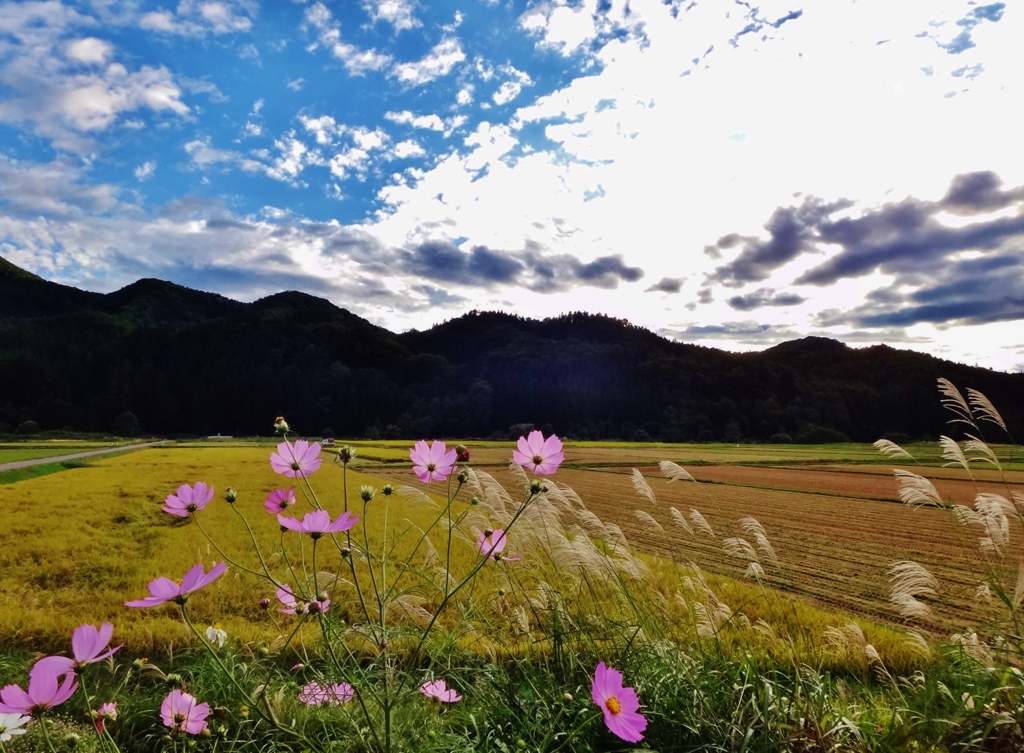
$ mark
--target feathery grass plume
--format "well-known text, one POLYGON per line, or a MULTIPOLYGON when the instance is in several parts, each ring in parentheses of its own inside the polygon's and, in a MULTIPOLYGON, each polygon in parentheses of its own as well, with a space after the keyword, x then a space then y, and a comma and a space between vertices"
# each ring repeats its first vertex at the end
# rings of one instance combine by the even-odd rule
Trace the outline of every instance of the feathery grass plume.
POLYGON ((939 444, 942 449, 942 457, 950 462, 944 464, 943 467, 958 465, 966 470, 970 470, 968 462, 959 445, 956 441, 944 435, 939 438, 939 444))
POLYGON ((778 636, 773 626, 762 618, 758 618, 752 627, 755 631, 764 635, 768 638, 773 640, 777 640, 778 636))
POLYGON ((992 599, 992 595, 990 587, 987 582, 981 582, 977 587, 975 591, 975 600, 978 602, 991 603, 992 599))
POLYGON ((1019 564, 1018 575, 1014 591, 1013 606, 1015 610, 1020 608, 1021 604, 1024 603, 1024 562, 1019 564))
POLYGON ((758 557, 754 548, 747 540, 740 537, 730 537, 722 540, 723 548, 726 554, 729 556, 749 562, 758 562, 758 557))
POLYGON ((1024 510, 1024 493, 1013 491, 1011 493, 1011 497, 1015 505, 1018 510, 1024 510))
POLYGON ((750 578, 759 581, 763 580, 766 577, 763 568, 759 562, 755 561, 750 561, 744 573, 744 577, 750 578))
POLYGON ((904 635, 904 646, 912 653, 917 654, 926 659, 931 656, 931 649, 926 639, 919 633, 915 631, 907 631, 904 635))
POLYGON ((518 487, 525 493, 527 493, 530 487, 530 481, 523 467, 518 464, 514 460, 510 460, 508 466, 509 471, 518 487))
POLYGON ((401 486, 398 490, 398 496, 400 500, 416 507, 423 507, 434 510, 439 510, 440 506, 437 502, 420 490, 409 486, 401 486))
POLYGON ((956 418, 950 419, 950 423, 964 423, 977 429, 968 403, 954 385, 948 380, 944 378, 938 378, 939 391, 942 396, 940 401, 942 405, 954 414, 956 418))
POLYGON ((919 601, 919 597, 937 597, 938 582, 930 572, 917 562, 907 560, 894 563, 887 571, 891 582, 890 602, 904 619, 927 619, 932 615, 931 608, 923 602, 919 601))
POLYGON ((714 532, 710 525, 698 510, 691 508, 689 516, 694 528, 699 532, 705 534, 713 539, 715 536, 714 532))
POLYGON ((1006 498, 998 494, 986 493, 978 493, 975 499, 975 509, 983 524, 987 535, 979 539, 979 545, 982 551, 996 554, 1000 558, 1004 557, 1009 545, 1010 534, 1009 521, 1006 513, 1015 514, 1016 510, 1006 498))
POLYGON ((841 627, 831 626, 823 630, 823 637, 833 646, 843 651, 850 651, 859 654, 863 652, 867 642, 862 630, 857 624, 851 622, 841 627))
POLYGON ((588 510, 580 509, 574 512, 581 528, 585 531, 588 536, 597 538, 604 536, 605 532, 604 524, 597 515, 588 510))
POLYGON ((425 627, 431 621, 432 613, 423 607, 427 600, 412 593, 403 593, 394 598, 386 604, 386 613, 396 622, 401 622, 403 618, 407 618, 421 628, 425 627))
POLYGON ((675 507, 670 508, 671 515, 675 523, 685 530, 688 535, 693 535, 693 530, 683 514, 675 507))
POLYGON ((950 644, 956 646, 966 655, 984 666, 992 666, 993 661, 991 652, 988 645, 983 641, 979 640, 976 631, 969 634, 953 634, 950 638, 950 644))
POLYGON ((710 638, 717 638, 726 621, 730 619, 732 615, 731 609, 708 590, 707 594, 710 598, 708 604, 697 601, 693 604, 697 633, 699 637, 710 638))
POLYGON ((659 531, 664 532, 664 530, 660 523, 652 516, 644 511, 640 510, 634 510, 634 514, 648 529, 652 528, 659 531))
POLYGON ((746 517, 739 520, 743 530, 753 536, 757 547, 766 558, 774 564, 778 564, 778 558, 767 537, 762 525, 754 517, 746 517))
POLYGON ((587 509, 583 501, 576 491, 564 483, 556 483, 563 496, 579 509, 587 509))
POLYGON ((983 462, 988 463, 998 470, 1002 470, 1001 464, 996 456, 987 443, 971 435, 966 435, 970 438, 964 443, 964 449, 967 454, 972 455, 968 461, 983 462))
POLYGON ((873 444, 880 452, 888 457, 913 459, 912 455, 894 442, 886 439, 878 439, 873 444))
POLYGON ((641 496, 650 501, 654 505, 658 505, 653 491, 644 477, 637 468, 632 468, 632 483, 637 495, 641 496))
POLYGON ((933 506, 940 507, 944 506, 932 482, 926 478, 912 472, 901 469, 895 469, 894 474, 897 480, 899 496, 904 503, 913 507, 920 506, 933 506))
POLYGON ((981 420, 986 420, 997 425, 1009 436, 1009 432, 1005 423, 1001 416, 994 406, 984 394, 971 388, 967 388, 968 401, 973 409, 975 415, 979 416, 981 420))
POLYGON ((677 464, 670 461, 660 461, 659 467, 663 475, 670 481, 682 480, 689 481, 696 483, 696 481, 689 472, 677 464))
POLYGON ((952 509, 954 518, 957 523, 966 527, 976 526, 982 528, 986 526, 980 515, 973 509, 963 505, 953 505, 952 509))
POLYGON ((684 596, 680 593, 676 593, 675 596, 676 601, 681 605, 684 610, 689 611, 689 606, 684 596))
MULTIPOLYGON (((485 506, 500 514, 505 514, 508 509, 514 507, 515 504, 505 488, 489 474, 480 470, 475 470, 476 477, 481 486, 482 494, 478 495, 485 506)), ((525 477, 521 468, 517 465, 520 473, 525 477)))

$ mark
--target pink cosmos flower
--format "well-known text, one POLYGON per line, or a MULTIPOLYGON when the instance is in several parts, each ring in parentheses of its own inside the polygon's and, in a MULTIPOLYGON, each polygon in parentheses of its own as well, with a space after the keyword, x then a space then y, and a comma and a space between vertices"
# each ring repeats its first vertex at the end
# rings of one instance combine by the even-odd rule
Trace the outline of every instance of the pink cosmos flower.
POLYGON ((286 441, 278 444, 276 453, 271 453, 270 462, 273 470, 290 478, 294 478, 298 476, 305 477, 319 469, 322 460, 318 458, 321 448, 319 444, 315 443, 311 444, 305 440, 300 439, 295 441, 294 445, 286 441))
POLYGON ((596 667, 592 685, 592 701, 603 710, 605 724, 612 733, 628 742, 638 742, 643 739, 642 733, 646 729, 647 719, 638 712, 639 704, 638 696, 632 687, 622 687, 623 674, 615 669, 606 666, 604 662, 600 662, 596 667))
POLYGON ((151 596, 138 600, 125 602, 126 607, 147 607, 159 605, 173 600, 180 605, 184 604, 188 595, 207 586, 222 575, 227 570, 227 564, 223 562, 212 567, 210 573, 205 573, 203 565, 198 563, 186 573, 182 580, 180 585, 165 577, 160 577, 152 581, 147 585, 151 596))
POLYGON ((507 543, 507 538, 503 529, 495 529, 488 533, 482 531, 477 533, 478 545, 481 554, 493 560, 520 561, 521 557, 507 557, 501 554, 507 543))
POLYGON ((97 712, 95 724, 97 731, 103 733, 106 723, 112 723, 117 720, 118 712, 116 702, 109 702, 100 706, 97 712))
POLYGON ((513 450, 513 458, 516 463, 530 470, 536 475, 552 475, 564 460, 563 445, 560 439, 554 433, 545 440, 541 431, 534 430, 526 437, 520 437, 517 443, 517 450, 513 450))
POLYGON ((278 514, 277 518, 282 527, 296 532, 309 534, 313 539, 318 539, 326 533, 342 532, 350 529, 358 522, 359 516, 349 512, 343 513, 332 523, 329 514, 324 510, 315 510, 306 514, 301 522, 294 518, 278 514))
POLYGON ((296 598, 289 584, 283 584, 277 590, 276 594, 278 599, 286 608, 280 610, 281 613, 288 614, 306 614, 319 612, 326 613, 329 609, 332 601, 326 597, 326 593, 320 595, 324 598, 314 599, 307 603, 296 598))
POLYGON ((350 702, 354 697, 354 690, 350 684, 345 682, 328 685, 321 685, 313 680, 302 688, 298 697, 299 701, 307 705, 321 705, 325 704, 340 705, 350 702))
POLYGON ((74 672, 68 671, 62 683, 58 684, 58 674, 52 671, 41 671, 30 674, 27 692, 15 684, 5 686, 0 692, 0 713, 8 713, 30 715, 37 715, 48 709, 63 703, 73 695, 78 686, 74 672))
POLYGON ((444 680, 425 681, 420 688, 422 694, 428 697, 446 703, 453 703, 462 700, 462 696, 458 695, 454 689, 447 688, 446 684, 444 680))
POLYGON ((435 441, 428 445, 427 441, 419 440, 410 451, 410 457, 413 463, 413 470, 419 480, 423 483, 429 483, 433 481, 443 481, 453 472, 457 454, 455 449, 447 450, 446 444, 442 441, 435 441))
POLYGON ((264 506, 266 511, 271 514, 278 514, 295 504, 296 500, 294 486, 286 490, 282 489, 278 489, 271 493, 264 502, 264 506))
POLYGON ((183 732, 194 735, 201 733, 207 726, 206 719, 210 711, 208 703, 197 704, 193 696, 178 689, 174 689, 166 696, 161 705, 160 713, 164 724, 176 732, 183 732))
POLYGON ((201 511, 214 495, 214 488, 208 486, 203 482, 197 482, 194 486, 182 485, 177 489, 177 495, 168 495, 165 500, 163 511, 175 516, 186 517, 191 513, 201 511))
POLYGON ((74 631, 71 642, 74 659, 61 656, 49 656, 36 661, 29 676, 42 672, 51 672, 58 676, 64 675, 76 668, 101 661, 111 656, 123 646, 119 646, 103 653, 109 644, 113 631, 112 623, 103 623, 100 628, 87 624, 81 625, 74 631))

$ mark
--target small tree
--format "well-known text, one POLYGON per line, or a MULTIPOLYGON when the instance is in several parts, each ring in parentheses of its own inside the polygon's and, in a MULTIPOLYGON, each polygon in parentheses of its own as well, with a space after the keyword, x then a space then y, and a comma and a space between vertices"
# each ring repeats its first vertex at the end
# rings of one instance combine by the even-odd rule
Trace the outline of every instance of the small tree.
POLYGON ((126 411, 115 418, 112 425, 112 430, 115 435, 131 437, 141 434, 141 426, 136 416, 131 411, 126 411))
POLYGON ((22 435, 31 435, 38 434, 41 430, 39 424, 33 420, 27 420, 20 424, 16 429, 16 433, 22 435))

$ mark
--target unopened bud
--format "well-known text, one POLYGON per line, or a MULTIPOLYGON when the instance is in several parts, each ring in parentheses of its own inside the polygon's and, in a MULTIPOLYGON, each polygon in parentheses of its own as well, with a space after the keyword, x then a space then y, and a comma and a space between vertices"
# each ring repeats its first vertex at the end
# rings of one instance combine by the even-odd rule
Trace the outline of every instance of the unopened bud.
POLYGON ((469 479, 469 474, 467 470, 463 469, 459 471, 456 477, 460 484, 466 484, 469 479))
POLYGON ((136 669, 141 669, 148 664, 148 658, 142 657, 134 660, 133 665, 136 669))
POLYGON ((505 589, 501 588, 499 588, 497 594, 498 592, 499 597, 503 597, 507 594, 506 593, 505 589))
POLYGON ((568 703, 574 701, 573 697, 571 693, 566 692, 563 696, 563 700, 568 703))
POLYGON ((341 555, 346 558, 350 557, 352 552, 351 548, 350 548, 346 546, 341 548, 341 555))
POLYGON ((374 498, 376 491, 374 487, 367 485, 363 485, 360 489, 360 496, 364 503, 368 503, 374 498))
POLYGON ((538 479, 534 479, 530 485, 530 492, 534 495, 542 493, 547 491, 546 484, 542 480, 538 479))
POLYGON ((174 673, 170 673, 166 675, 165 682, 166 680, 167 684, 173 687, 182 687, 184 684, 184 678, 180 674, 174 673))
POLYGON ((225 500, 229 503, 233 504, 237 499, 237 491, 231 488, 228 488, 225 493, 225 500))
POLYGON ((67 746, 71 748, 75 748, 81 740, 80 736, 76 733, 72 732, 65 735, 64 741, 67 746))
POLYGON ((244 718, 249 716, 250 710, 248 706, 244 705, 239 708, 239 714, 244 718))
POLYGON ((270 605, 270 601, 268 598, 264 598, 260 600, 259 605, 261 609, 268 610, 270 605))
POLYGON ((486 529, 482 532, 486 538, 488 538, 492 536, 494 532, 492 529, 486 529))
POLYGON ((294 672, 298 672, 302 671, 305 667, 305 663, 299 662, 294 665, 293 664, 292 671, 294 672))
POLYGON ((257 652, 261 657, 265 657, 269 656, 270 652, 269 648, 265 645, 259 645, 257 648, 257 652))
POLYGON ((473 496, 470 501, 471 505, 475 506, 480 504, 480 499, 475 496, 473 496))
POLYGON ((208 725, 202 729, 199 733, 200 737, 209 738, 213 735, 208 725))
POLYGON ((217 706, 212 709, 211 715, 213 719, 220 720, 226 718, 228 711, 227 707, 221 706, 217 706))
POLYGON ((391 496, 394 491, 394 487, 390 484, 385 484, 382 488, 382 492, 384 496, 391 496))
POLYGON ((381 641, 379 645, 382 650, 386 650, 388 647, 388 641, 384 640, 382 641, 381 641))
POLYGON ((350 446, 347 445, 340 448, 338 452, 338 457, 342 463, 348 464, 356 455, 354 449, 350 446))
POLYGON ((289 430, 289 425, 283 416, 279 416, 275 419, 274 426, 275 431, 281 434, 286 434, 289 430))

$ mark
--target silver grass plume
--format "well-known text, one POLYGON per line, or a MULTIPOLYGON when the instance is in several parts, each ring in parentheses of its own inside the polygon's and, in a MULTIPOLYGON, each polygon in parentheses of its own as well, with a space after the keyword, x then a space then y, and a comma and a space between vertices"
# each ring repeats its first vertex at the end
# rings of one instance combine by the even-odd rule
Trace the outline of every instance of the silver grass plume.
POLYGON ((523 468, 513 460, 510 460, 508 466, 510 472, 513 477, 514 482, 525 492, 529 490, 530 482, 523 468))
POLYGON ((1015 505, 1018 510, 1024 510, 1024 493, 1013 491, 1011 493, 1011 497, 1015 505))
POLYGON ((402 500, 414 506, 421 506, 430 508, 434 510, 440 510, 440 505, 426 494, 420 490, 409 486, 403 486, 398 489, 398 497, 402 500))
POLYGON ((973 509, 963 505, 954 505, 952 509, 955 520, 961 525, 968 527, 974 526, 984 528, 985 524, 981 516, 973 509))
POLYGON ((940 507, 944 506, 932 482, 926 478, 912 472, 895 468, 894 473, 898 483, 899 496, 903 502, 913 507, 920 506, 933 506, 940 507))
POLYGON ((763 568, 759 562, 754 561, 750 561, 744 573, 744 577, 750 578, 759 582, 766 577, 763 568))
POLYGON ((675 507, 671 507, 670 511, 674 522, 686 531, 687 534, 693 535, 693 530, 683 514, 675 507))
POLYGON ((658 505, 653 491, 644 477, 637 468, 632 468, 632 483, 637 495, 642 496, 654 505, 658 505))
POLYGON ((659 467, 663 475, 670 481, 683 480, 697 483, 690 473, 680 466, 670 461, 660 461, 659 467))
POLYGON ((724 538, 722 542, 724 551, 728 556, 748 562, 758 562, 758 557, 756 551, 750 543, 741 537, 724 538))
POLYGON ((985 666, 992 666, 992 656, 988 646, 978 638, 977 633, 971 633, 969 634, 953 634, 950 638, 950 643, 955 646, 959 647, 966 655, 985 666))
POLYGON ((1024 603, 1024 563, 1020 563, 1019 565, 1017 581, 1015 585, 1013 606, 1015 610, 1019 609, 1022 603, 1024 603))
POLYGON ((1006 513, 1015 514, 1016 510, 1006 498, 998 494, 984 493, 978 493, 975 499, 975 509, 981 520, 987 535, 979 539, 979 545, 982 551, 996 554, 1000 558, 1005 555, 1009 545, 1010 534, 1009 521, 1006 513))
POLYGON ((915 653, 926 659, 931 656, 931 649, 926 639, 921 634, 914 631, 907 631, 905 634, 904 646, 913 653, 915 653))
POLYGON ((939 378, 938 383, 939 391, 942 396, 940 401, 942 405, 952 412, 956 417, 950 421, 954 423, 958 422, 967 424, 976 427, 969 405, 954 385, 948 380, 944 378, 939 378))
POLYGON ((880 452, 888 457, 913 459, 912 455, 894 442, 886 439, 878 439, 873 444, 880 452))
POLYGON ((767 537, 762 525, 754 517, 746 517, 739 520, 743 530, 747 533, 753 536, 757 547, 768 561, 774 564, 778 564, 778 558, 767 537))
POLYGON ((576 506, 581 509, 586 509, 586 506, 576 491, 564 484, 558 482, 557 486, 566 499, 576 506))
POLYGON ((1001 416, 994 406, 984 394, 974 389, 968 388, 967 390, 969 403, 973 408, 976 415, 979 415, 982 420, 986 420, 999 426, 1005 433, 1009 434, 1007 427, 1001 416))
MULTIPOLYGON (((978 602, 991 603, 992 599, 992 595, 990 587, 987 582, 981 582, 977 587, 975 591, 975 600, 978 602)), ((1020 586, 1020 582, 1018 578, 1018 589, 1020 586)))
POLYGON ((970 438, 964 444, 964 448, 967 453, 974 455, 969 459, 972 461, 984 462, 988 463, 998 470, 1002 470, 1001 466, 996 456, 987 443, 971 435, 966 435, 970 438))
POLYGON ((694 528, 699 532, 714 538, 715 536, 714 532, 710 525, 699 511, 691 508, 689 516, 694 528))
POLYGON ((772 625, 767 622, 764 619, 760 618, 753 624, 753 629, 771 639, 777 639, 778 637, 772 625))
POLYGON ((954 440, 944 435, 939 438, 939 444, 942 449, 942 457, 950 462, 944 464, 943 467, 958 465, 964 469, 969 471, 969 464, 958 443, 954 440))
POLYGON ((634 515, 649 529, 654 529, 658 531, 664 532, 664 530, 660 523, 652 516, 646 512, 641 510, 635 510, 634 515))
POLYGON ((928 619, 932 613, 928 605, 918 600, 921 596, 936 597, 939 585, 934 576, 919 563, 907 560, 894 563, 889 569, 888 574, 891 582, 890 601, 902 617, 909 619, 928 619))

